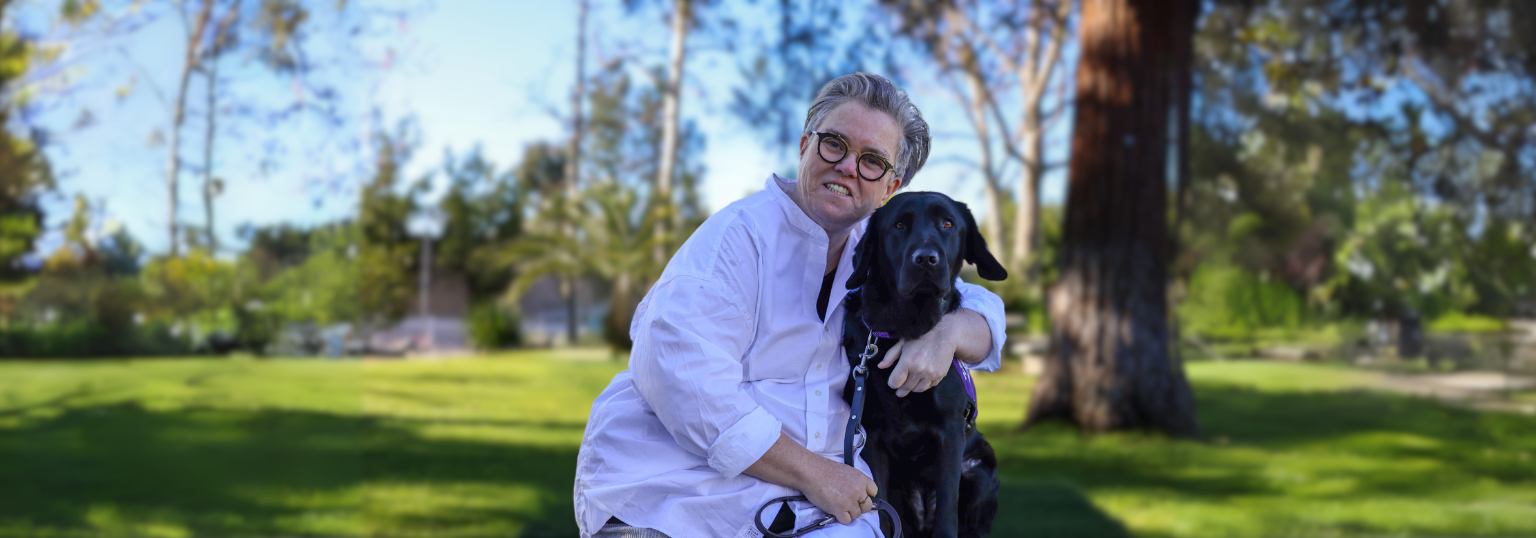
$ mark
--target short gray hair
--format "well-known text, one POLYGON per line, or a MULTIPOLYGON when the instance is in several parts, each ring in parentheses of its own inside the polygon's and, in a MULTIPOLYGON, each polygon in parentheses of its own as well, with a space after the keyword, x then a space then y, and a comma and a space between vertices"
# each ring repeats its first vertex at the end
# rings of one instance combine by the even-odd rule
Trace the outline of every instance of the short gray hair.
POLYGON ((929 154, 931 142, 928 125, 917 108, 911 103, 906 92, 898 88, 889 80, 879 75, 860 72, 835 78, 820 89, 808 111, 803 133, 808 134, 814 130, 818 130, 828 114, 839 105, 850 100, 856 100, 871 109, 889 114, 899 127, 902 133, 894 165, 896 176, 902 178, 902 187, 909 185, 917 171, 923 167, 929 154))

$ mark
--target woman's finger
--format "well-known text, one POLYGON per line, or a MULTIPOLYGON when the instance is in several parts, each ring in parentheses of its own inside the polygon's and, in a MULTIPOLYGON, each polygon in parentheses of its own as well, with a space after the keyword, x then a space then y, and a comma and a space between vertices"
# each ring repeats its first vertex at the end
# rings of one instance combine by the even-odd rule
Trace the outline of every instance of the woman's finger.
POLYGON ((887 369, 898 361, 904 348, 904 341, 899 341, 889 349, 884 357, 877 367, 881 369, 887 369))

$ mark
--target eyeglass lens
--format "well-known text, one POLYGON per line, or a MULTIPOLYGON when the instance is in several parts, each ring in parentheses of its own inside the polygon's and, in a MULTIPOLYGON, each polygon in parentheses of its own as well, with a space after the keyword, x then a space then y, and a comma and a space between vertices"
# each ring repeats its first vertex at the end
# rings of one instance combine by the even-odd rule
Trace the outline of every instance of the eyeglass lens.
MULTIPOLYGON (((841 138, 831 135, 822 137, 818 148, 820 156, 829 163, 837 163, 847 156, 848 148, 841 138)), ((859 175, 865 180, 872 181, 881 179, 886 172, 885 165, 880 159, 871 154, 860 154, 858 162, 859 175)))

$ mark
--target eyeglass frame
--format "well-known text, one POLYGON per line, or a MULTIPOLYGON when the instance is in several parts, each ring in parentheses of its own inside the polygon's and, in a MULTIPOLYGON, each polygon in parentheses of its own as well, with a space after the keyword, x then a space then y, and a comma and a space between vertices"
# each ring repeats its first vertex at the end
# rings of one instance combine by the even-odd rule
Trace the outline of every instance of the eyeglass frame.
MULTIPOLYGON (((815 131, 809 131, 810 134, 817 136, 816 146, 818 156, 830 164, 838 164, 852 154, 851 145, 845 137, 836 133, 815 131), (838 139, 845 146, 845 153, 843 157, 834 161, 821 154, 821 143, 828 136, 838 139)), ((893 172, 895 167, 890 161, 876 152, 866 151, 857 154, 860 159, 865 155, 870 155, 880 160, 884 167, 880 175, 873 179, 865 177, 862 172, 862 168, 858 164, 858 159, 854 162, 859 178, 865 181, 874 182, 882 180, 888 172, 893 172)))

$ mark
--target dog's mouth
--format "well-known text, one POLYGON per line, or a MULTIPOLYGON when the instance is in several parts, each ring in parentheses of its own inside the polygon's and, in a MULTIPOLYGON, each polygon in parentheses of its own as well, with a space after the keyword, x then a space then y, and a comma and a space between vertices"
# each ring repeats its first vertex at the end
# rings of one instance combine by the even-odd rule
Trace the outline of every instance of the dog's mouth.
POLYGON ((905 298, 926 297, 933 297, 940 296, 948 292, 947 282, 939 275, 904 275, 898 282, 897 290, 898 294, 905 298))

